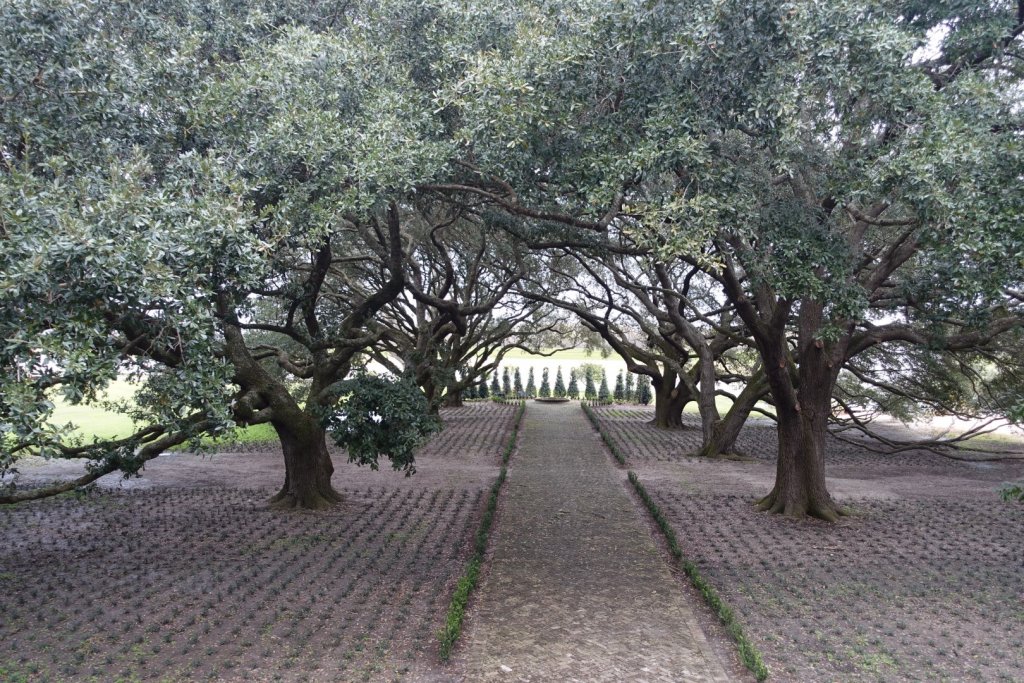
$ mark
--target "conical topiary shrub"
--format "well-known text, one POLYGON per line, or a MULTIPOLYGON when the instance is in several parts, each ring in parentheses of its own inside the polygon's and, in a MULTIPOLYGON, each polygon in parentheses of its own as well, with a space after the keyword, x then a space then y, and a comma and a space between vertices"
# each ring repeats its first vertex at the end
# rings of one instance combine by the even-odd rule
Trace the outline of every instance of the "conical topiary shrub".
POLYGON ((567 396, 567 392, 562 373, 560 366, 557 368, 554 392, 554 397, 563 398, 567 396))
POLYGON ((549 371, 547 367, 542 370, 542 379, 539 392, 539 396, 542 398, 547 398, 551 397, 551 388, 549 380, 549 371))
POLYGON ((640 377, 642 378, 638 378, 637 397, 637 402, 643 405, 649 405, 652 399, 652 395, 650 383, 646 378, 640 377))

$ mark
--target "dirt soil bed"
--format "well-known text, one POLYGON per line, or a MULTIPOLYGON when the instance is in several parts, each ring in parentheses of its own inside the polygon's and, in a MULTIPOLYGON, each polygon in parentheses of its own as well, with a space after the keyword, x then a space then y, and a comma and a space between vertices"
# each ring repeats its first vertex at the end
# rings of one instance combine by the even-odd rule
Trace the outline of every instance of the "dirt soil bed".
POLYGON ((762 652, 775 681, 1018 681, 1024 662, 1024 506, 999 500, 999 483, 1024 477, 1022 462, 961 462, 917 450, 889 456, 831 440, 827 457, 830 491, 857 514, 832 525, 814 520, 795 520, 756 512, 752 502, 770 490, 774 477, 774 432, 766 422, 748 427, 739 443, 750 461, 707 461, 683 456, 700 444, 699 428, 695 421, 682 431, 663 431, 646 423, 653 415, 648 409, 608 407, 594 409, 675 529, 684 552, 739 615, 747 634, 762 652))
MULTIPOLYGON (((333 681, 450 680, 454 675, 438 663, 436 634, 469 551, 487 490, 497 473, 502 449, 511 432, 515 406, 477 404, 443 413, 448 427, 418 453, 416 476, 358 469, 336 456, 335 486, 345 495, 345 504, 326 512, 271 512, 264 503, 283 480, 283 462, 276 450, 268 448, 201 458, 184 453, 152 462, 140 478, 125 482, 110 476, 86 496, 69 495, 0 510, 0 681, 178 680, 333 681)), ((23 481, 41 481, 68 473, 65 463, 23 467, 23 481)))

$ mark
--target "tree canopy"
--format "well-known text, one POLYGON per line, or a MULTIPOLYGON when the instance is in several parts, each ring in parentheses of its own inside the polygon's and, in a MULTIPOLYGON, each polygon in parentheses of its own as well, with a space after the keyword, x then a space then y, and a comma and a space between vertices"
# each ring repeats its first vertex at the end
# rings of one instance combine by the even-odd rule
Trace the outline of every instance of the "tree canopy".
POLYGON ((683 378, 690 395, 700 394, 707 440, 723 428, 713 402, 715 351, 743 347, 758 358, 752 389, 768 390, 781 434, 777 482, 764 507, 832 519, 840 512, 825 488, 822 447, 834 407, 923 406, 944 387, 953 404, 1019 417, 1024 410, 1017 353, 1024 303, 1021 58, 1024 6, 1021 2, 658 2, 609 0, 509 3, 394 0, 315 3, 177 0, 114 5, 90 0, 11 0, 0 9, 0 327, 3 331, 0 472, 25 453, 88 458, 93 477, 118 469, 130 472, 169 447, 238 425, 270 423, 282 440, 287 474, 277 504, 315 507, 335 501, 326 433, 360 434, 349 456, 373 465, 379 452, 404 469, 430 421, 391 419, 417 410, 408 382, 367 380, 357 373, 368 355, 399 359, 437 404, 427 384, 471 385, 487 373, 493 330, 513 339, 560 305, 600 332, 628 319, 649 338, 607 333, 647 376, 683 378), (48 419, 55 390, 71 401, 92 401, 108 382, 125 375, 144 383, 134 409, 140 431, 113 443, 76 443, 48 419), (388 444, 343 418, 345 406, 364 406, 370 423, 409 428, 388 444), (616 320, 587 308, 595 295, 616 320), (698 280, 704 293, 696 303, 686 286, 698 280), (993 389, 973 400, 971 380, 993 389))

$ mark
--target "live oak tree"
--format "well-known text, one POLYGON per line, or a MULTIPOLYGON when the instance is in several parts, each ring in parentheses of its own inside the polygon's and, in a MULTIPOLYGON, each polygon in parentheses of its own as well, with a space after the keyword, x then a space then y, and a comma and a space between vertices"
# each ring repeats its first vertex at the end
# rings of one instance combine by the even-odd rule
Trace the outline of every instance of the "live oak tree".
POLYGON ((677 260, 667 262, 617 236, 618 249, 549 249, 551 281, 544 289, 526 279, 523 286, 527 296, 551 303, 575 314, 625 362, 628 371, 648 378, 654 388, 655 406, 654 425, 664 429, 681 428, 683 408, 690 402, 697 401, 702 418, 705 454, 715 455, 731 451, 748 414, 765 390, 760 373, 749 377, 726 371, 721 362, 732 348, 748 343, 743 326, 734 324, 735 316, 730 306, 721 305, 720 298, 699 269, 677 260), (742 382, 750 388, 733 397, 733 407, 726 419, 721 417, 715 403, 719 382, 742 382))
POLYGON ((561 245, 589 233, 600 247, 612 227, 629 221, 638 239, 668 258, 682 258, 716 280, 755 344, 775 407, 780 441, 776 485, 761 505, 770 511, 835 519, 840 511, 825 487, 824 444, 837 376, 850 359, 878 345, 898 343, 952 352, 985 347, 1020 325, 1020 285, 1022 244, 1020 52, 1024 3, 787 3, 738 2, 673 4, 567 3, 554 10, 527 4, 514 17, 518 39, 482 50, 465 76, 445 96, 458 113, 472 158, 453 188, 474 193, 509 214, 533 222, 521 235, 534 246, 561 245), (515 104, 497 112, 487 107, 497 96, 515 104))
POLYGON ((382 334, 370 353, 375 360, 399 373, 406 371, 416 380, 434 412, 443 404, 457 406, 464 391, 498 368, 506 353, 515 347, 535 352, 559 325, 559 319, 539 303, 523 300, 508 291, 531 268, 530 255, 503 233, 489 227, 464 206, 438 205, 422 209, 418 219, 406 233, 405 286, 403 292, 382 309, 373 324, 382 334))
POLYGON ((281 440, 286 476, 275 505, 318 508, 338 501, 325 439, 329 432, 357 461, 375 466, 379 454, 411 473, 413 446, 433 428, 418 391, 403 383, 350 373, 360 353, 379 338, 367 323, 403 289, 402 231, 413 183, 433 178, 452 153, 439 135, 432 105, 394 52, 398 48, 335 8, 326 16, 280 5, 271 10, 233 6, 225 23, 223 8, 168 4, 134 7, 89 2, 70 5, 24 0, 0 8, 3 115, 0 125, 0 199, 3 396, 0 410, 3 472, 24 452, 88 459, 88 473, 74 481, 0 497, 7 503, 59 492, 117 470, 129 473, 171 446, 238 425, 271 423, 281 440), (47 423, 53 390, 73 402, 89 400, 119 375, 143 382, 134 413, 141 426, 134 435, 110 442, 73 443, 63 428, 47 423))
MULTIPOLYGON (((379 452, 410 468, 412 445, 432 424, 415 419, 418 393, 352 374, 361 357, 386 336, 377 316, 408 289, 408 243, 424 201, 465 207, 531 249, 606 249, 623 232, 663 264, 684 264, 714 281, 756 350, 779 422, 777 483, 762 505, 772 511, 834 519, 841 512, 826 489, 823 448, 839 374, 857 371, 876 348, 907 349, 940 363, 959 353, 998 358, 1020 327, 1022 269, 1021 50, 1024 2, 717 2, 640 3, 605 0, 530 2, 395 0, 342 4, 213 2, 119 3, 13 0, 0 7, 0 309, 2 380, 0 424, 4 471, 26 452, 88 458, 92 471, 66 488, 118 469, 130 472, 168 447, 240 424, 270 423, 282 438, 287 471, 278 504, 317 507, 335 500, 325 442, 332 430, 356 458, 373 463, 379 452), (140 431, 110 444, 73 443, 47 420, 54 390, 73 401, 88 400, 119 374, 145 381, 136 410, 140 431)), ((1002 402, 1019 406, 1019 388, 1007 381, 1002 402)))
POLYGON ((1007 52, 1024 30, 1024 6, 1007 4, 971 11, 948 8, 919 12, 914 4, 866 8, 856 2, 791 8, 739 5, 694 23, 700 29, 681 36, 682 63, 704 89, 699 95, 715 103, 701 129, 709 141, 707 164, 696 159, 681 170, 680 204, 693 207, 710 202, 720 209, 712 226, 692 213, 690 219, 708 231, 716 262, 705 267, 720 283, 756 342, 775 404, 780 443, 775 489, 760 503, 766 510, 832 519, 842 512, 825 488, 824 443, 836 380, 843 367, 857 355, 882 344, 903 343, 946 352, 982 348, 1021 324, 1020 304, 1006 289, 1022 281, 1021 262, 1004 255, 1021 253, 1021 183, 1019 73, 1007 52), (722 52, 708 50, 708 40, 731 46, 722 52))

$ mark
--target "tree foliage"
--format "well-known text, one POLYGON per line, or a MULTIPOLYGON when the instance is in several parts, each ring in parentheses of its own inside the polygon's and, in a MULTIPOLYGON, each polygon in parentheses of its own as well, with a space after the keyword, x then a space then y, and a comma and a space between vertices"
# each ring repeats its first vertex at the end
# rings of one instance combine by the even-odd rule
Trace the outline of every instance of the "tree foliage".
MULTIPOLYGON (((86 458, 95 474, 136 469, 167 448, 239 425, 270 423, 281 437, 286 465, 284 500, 312 508, 334 499, 324 426, 350 433, 344 406, 369 406, 394 389, 398 414, 414 409, 403 385, 352 377, 368 353, 422 366, 417 382, 448 384, 454 395, 489 372, 493 346, 466 344, 473 319, 512 320, 511 290, 571 310, 626 358, 629 370, 701 393, 706 432, 714 432, 712 341, 735 350, 755 389, 770 391, 780 435, 778 483, 764 503, 773 510, 833 518, 839 511, 825 488, 821 443, 836 400, 854 412, 875 409, 1023 413, 1018 350, 1024 303, 1021 60, 1024 8, 1019 2, 702 2, 648 3, 595 0, 520 3, 393 0, 342 4, 225 0, 122 3, 11 0, 0 8, 0 359, 0 473, 24 453, 86 458), (115 442, 77 443, 49 420, 56 391, 70 402, 92 402, 118 376, 140 381, 135 434, 115 442)), ((405 469, 410 446, 431 426, 412 420, 412 433, 351 437, 356 460, 373 463, 373 452, 395 455, 405 469)), ((542 315, 520 301, 521 323, 539 326, 542 315)), ((553 393, 567 393, 559 370, 553 393)), ((513 391, 506 367, 502 393, 513 391)))

